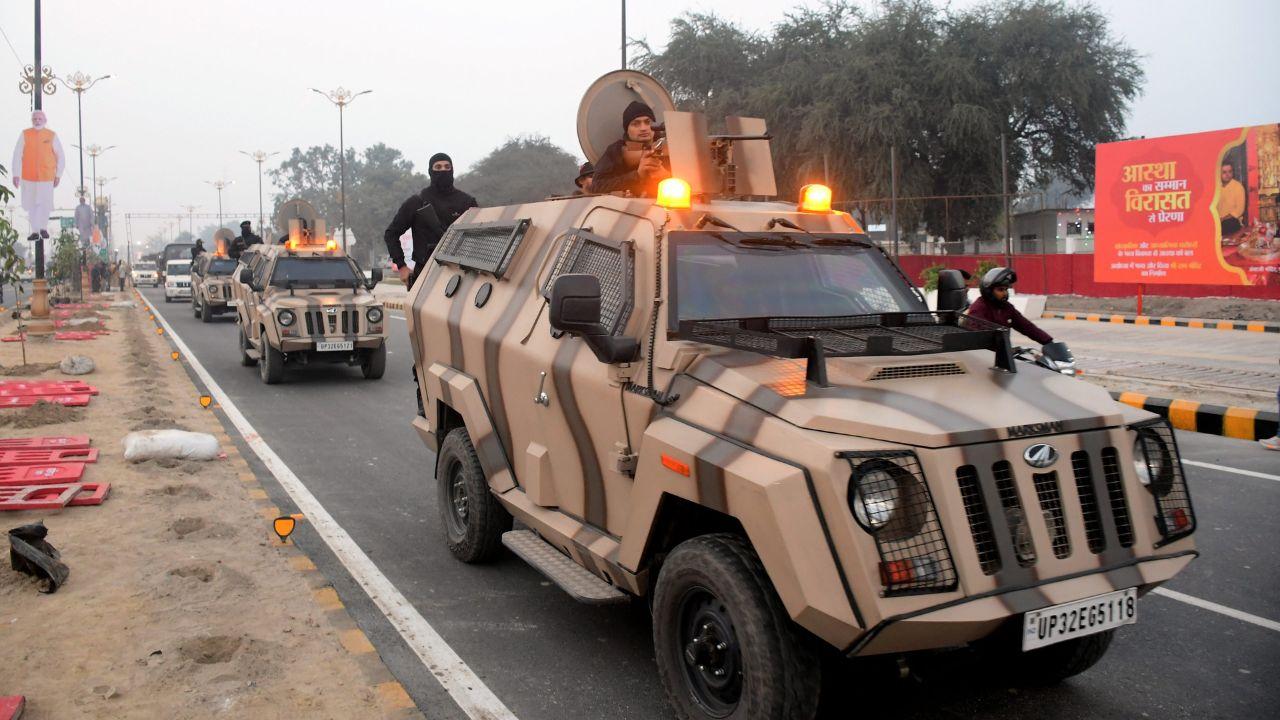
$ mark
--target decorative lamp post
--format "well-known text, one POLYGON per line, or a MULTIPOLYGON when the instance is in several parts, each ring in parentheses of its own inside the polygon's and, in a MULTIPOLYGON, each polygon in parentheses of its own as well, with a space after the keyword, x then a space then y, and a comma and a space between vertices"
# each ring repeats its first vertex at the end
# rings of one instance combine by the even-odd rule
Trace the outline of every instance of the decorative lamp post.
POLYGON ((338 107, 340 116, 340 170, 341 174, 340 197, 342 237, 344 255, 347 250, 347 228, 345 216, 345 154, 344 123, 343 119, 345 106, 349 104, 357 97, 372 92, 372 90, 365 90, 354 93, 340 86, 335 90, 327 93, 312 87, 312 91, 322 95, 338 107))
POLYGON ((86 190, 84 180, 83 155, 84 157, 83 139, 82 95, 98 82, 111 77, 109 74, 94 79, 89 75, 77 71, 63 78, 56 79, 77 95, 78 139, 80 152, 79 157, 79 177, 78 194, 84 194, 86 190))
POLYGON ((205 183, 215 187, 218 192, 218 226, 220 230, 223 222, 222 217, 222 191, 227 187, 235 183, 234 181, 220 180, 214 181, 204 181, 205 183))
POLYGON ((259 222, 258 232, 263 232, 264 222, 262 181, 263 163, 269 158, 279 154, 279 152, 273 152, 269 153, 259 150, 252 153, 245 151, 238 151, 242 154, 254 160, 258 165, 258 182, 260 206, 259 211, 259 222))

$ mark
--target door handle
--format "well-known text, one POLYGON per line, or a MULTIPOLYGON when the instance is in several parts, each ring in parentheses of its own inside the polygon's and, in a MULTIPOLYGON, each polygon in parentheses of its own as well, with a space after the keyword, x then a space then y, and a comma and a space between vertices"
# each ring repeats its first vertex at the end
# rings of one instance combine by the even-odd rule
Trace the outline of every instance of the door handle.
POLYGON ((549 397, 544 390, 547 373, 544 371, 540 373, 540 382, 537 395, 534 398, 534 403, 549 407, 549 397))

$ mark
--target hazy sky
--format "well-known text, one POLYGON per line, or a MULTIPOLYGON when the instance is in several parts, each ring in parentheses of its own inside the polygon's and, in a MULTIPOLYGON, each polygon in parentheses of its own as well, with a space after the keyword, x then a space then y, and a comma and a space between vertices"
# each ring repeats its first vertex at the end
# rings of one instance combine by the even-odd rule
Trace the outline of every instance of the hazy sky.
MULTIPOLYGON (((217 192, 202 181, 223 178, 236 182, 223 193, 225 210, 257 216, 257 166, 237 150, 280 150, 338 141, 337 109, 307 88, 374 90, 347 108, 347 146, 361 149, 378 140, 404 151, 421 171, 433 151, 449 151, 461 171, 511 135, 539 133, 579 155, 574 116, 582 93, 593 79, 619 65, 618 0, 470 0, 466 2, 351 0, 172 0, 167 2, 44 0, 44 62, 60 75, 76 70, 113 76, 84 95, 85 144, 118 145, 98 160, 99 176, 118 178, 107 186, 118 213, 152 211, 181 213, 180 205, 197 204, 207 213, 217 210, 217 192)), ((1154 136, 1280 121, 1276 43, 1280 26, 1280 3, 1268 0, 1110 0, 1098 3, 1111 18, 1113 30, 1144 55, 1147 84, 1131 113, 1130 134, 1154 136)), ((628 35, 665 45, 670 19, 688 10, 712 11, 764 31, 803 0, 634 0, 629 4, 628 35)), ((7 134, 0 163, 7 166, 19 131, 29 125, 28 99, 17 90, 20 62, 7 45, 0 45, 0 126, 7 134)), ((68 153, 67 180, 57 190, 58 207, 71 207, 76 175, 76 95, 61 87, 44 105, 68 153)), ((32 63, 33 2, 6 0, 0 4, 0 25, 23 63, 32 63)), ((135 237, 155 229, 134 223, 135 237)))

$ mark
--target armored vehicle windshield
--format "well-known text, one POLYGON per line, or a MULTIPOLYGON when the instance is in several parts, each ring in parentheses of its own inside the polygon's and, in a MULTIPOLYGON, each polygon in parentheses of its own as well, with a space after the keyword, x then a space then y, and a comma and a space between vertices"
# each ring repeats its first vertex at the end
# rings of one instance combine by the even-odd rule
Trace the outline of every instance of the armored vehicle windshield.
POLYGON ((918 312, 927 310, 922 300, 880 252, 862 240, 846 235, 811 235, 796 233, 683 232, 671 234, 675 266, 673 296, 677 327, 680 321, 773 317, 832 317, 881 313, 918 312))
POLYGON ((277 287, 355 287, 363 283, 363 279, 350 260, 344 257, 280 257, 277 261, 270 281, 271 285, 277 287))
POLYGON ((218 257, 212 260, 206 270, 206 275, 223 276, 230 275, 236 268, 237 263, 234 259, 218 257))

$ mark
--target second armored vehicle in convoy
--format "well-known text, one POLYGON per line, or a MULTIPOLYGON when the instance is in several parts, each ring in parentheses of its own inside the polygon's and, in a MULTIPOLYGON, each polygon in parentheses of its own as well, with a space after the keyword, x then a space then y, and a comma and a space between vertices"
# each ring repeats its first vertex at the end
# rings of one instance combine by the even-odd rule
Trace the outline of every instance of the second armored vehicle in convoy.
POLYGON ((232 276, 237 266, 237 262, 222 254, 204 253, 194 261, 192 269, 192 304, 193 314, 204 322, 211 322, 214 317, 225 312, 234 311, 234 307, 230 305, 232 294, 232 276))
POLYGON ((485 562, 506 546, 580 601, 601 604, 645 596, 652 607, 656 668, 679 718, 811 718, 817 709, 824 658, 908 654, 976 644, 994 675, 1043 684, 1084 671, 1105 653, 1117 628, 1137 621, 1139 597, 1181 572, 1195 556, 1196 520, 1172 429, 1157 416, 1114 402, 1106 391, 1063 373, 1018 360, 1006 328, 960 317, 952 297, 936 312, 850 215, 831 210, 829 189, 808 185, 794 202, 760 199, 777 196, 764 121, 730 117, 727 135, 710 136, 702 115, 675 111, 664 89, 645 75, 624 71, 603 77, 585 97, 578 129, 589 161, 618 130, 617 118, 634 99, 653 107, 665 128, 672 178, 662 181, 655 199, 600 195, 470 210, 448 229, 406 300, 423 413, 412 424, 435 456, 438 503, 446 546, 462 562, 485 562))
POLYGON ((381 270, 374 269, 370 283, 356 263, 341 252, 336 241, 325 237, 324 225, 309 204, 296 199, 282 206, 278 226, 290 228, 287 241, 279 245, 256 245, 242 254, 234 276, 233 299, 239 325, 239 350, 242 366, 258 366, 263 383, 272 384, 282 381, 286 367, 318 363, 341 363, 360 366, 365 379, 379 379, 385 372, 387 354, 384 307, 371 290, 381 279, 381 270))

